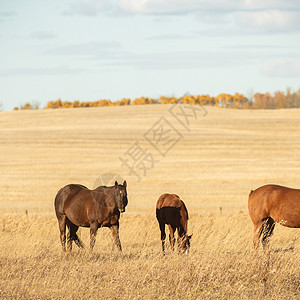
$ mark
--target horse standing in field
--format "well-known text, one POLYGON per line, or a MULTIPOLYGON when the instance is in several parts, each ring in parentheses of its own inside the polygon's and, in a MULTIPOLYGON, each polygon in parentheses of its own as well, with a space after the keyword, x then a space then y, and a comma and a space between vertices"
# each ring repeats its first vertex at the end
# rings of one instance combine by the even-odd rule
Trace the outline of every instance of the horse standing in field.
POLYGON ((174 246, 175 240, 174 234, 177 228, 178 236, 178 248, 183 252, 189 253, 191 234, 189 237, 187 234, 187 230, 188 212, 186 207, 183 201, 177 195, 173 194, 164 194, 159 197, 156 206, 156 217, 159 223, 161 234, 162 247, 163 255, 165 252, 165 238, 166 240, 165 225, 167 224, 169 228, 169 238, 171 246, 172 251, 174 250, 174 246))
POLYGON ((58 191, 55 200, 55 210, 58 221, 60 233, 60 238, 63 251, 66 251, 65 245, 66 241, 66 225, 68 228, 67 247, 70 252, 72 248, 72 241, 74 241, 78 247, 83 248, 84 246, 82 242, 77 235, 77 231, 79 227, 90 227, 90 248, 93 249, 95 242, 97 230, 101 227, 106 227, 110 228, 114 241, 118 249, 122 251, 119 235, 119 224, 120 212, 125 212, 125 208, 128 202, 126 189, 127 185, 125 180, 122 186, 116 181, 114 186, 109 187, 101 186, 93 190, 90 190, 85 186, 77 184, 71 184, 67 185, 58 191))
POLYGON ((276 222, 284 226, 292 228, 300 228, 300 189, 296 189, 275 185, 265 185, 251 192, 248 201, 248 208, 250 217, 254 225, 254 236, 253 241, 255 249, 258 249, 259 241, 262 234, 262 242, 264 249, 267 244, 269 239, 273 232, 276 222))

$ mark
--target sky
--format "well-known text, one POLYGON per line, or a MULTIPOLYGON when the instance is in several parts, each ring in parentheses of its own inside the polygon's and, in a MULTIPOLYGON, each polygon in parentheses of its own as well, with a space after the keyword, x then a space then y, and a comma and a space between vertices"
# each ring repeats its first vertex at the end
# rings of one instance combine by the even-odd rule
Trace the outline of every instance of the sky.
POLYGON ((0 0, 0 110, 10 110, 27 102, 38 104, 43 108, 48 101, 60 99, 68 101, 94 101, 102 99, 118 100, 125 98, 172 96, 179 97, 187 93, 216 96, 221 93, 241 93, 248 97, 257 92, 270 92, 290 90, 295 91, 300 88, 300 0, 104 0, 9 0, 0 0))

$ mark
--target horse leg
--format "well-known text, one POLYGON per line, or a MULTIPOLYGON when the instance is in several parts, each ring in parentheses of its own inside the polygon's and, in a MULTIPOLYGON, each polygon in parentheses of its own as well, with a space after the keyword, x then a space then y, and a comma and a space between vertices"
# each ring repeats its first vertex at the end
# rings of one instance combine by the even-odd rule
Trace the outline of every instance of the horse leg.
POLYGON ((254 225, 254 232, 253 239, 254 249, 257 250, 259 245, 259 240, 262 233, 262 231, 263 221, 260 221, 255 224, 254 225))
POLYGON ((268 243, 271 235, 272 235, 275 225, 275 221, 270 217, 265 220, 264 219, 262 233, 263 233, 262 242, 264 250, 267 251, 268 249, 268 243))
POLYGON ((172 252, 173 251, 174 251, 175 238, 174 235, 176 228, 172 227, 174 226, 168 225, 169 229, 169 238, 172 252))
POLYGON ((67 241, 67 248, 68 252, 71 252, 72 248, 72 230, 71 226, 72 224, 67 218, 67 222, 66 223, 68 228, 67 241))
POLYGON ((79 226, 76 225, 72 223, 70 225, 70 236, 71 242, 74 241, 77 246, 82 249, 83 247, 84 249, 84 245, 83 243, 79 238, 77 234, 77 233, 79 226))
POLYGON ((162 249, 164 255, 165 253, 165 241, 166 237, 165 228, 165 224, 163 222, 159 222, 160 232, 161 230, 161 235, 162 249))
POLYGON ((60 234, 60 242, 61 240, 62 249, 65 253, 66 250, 65 244, 66 242, 66 217, 67 216, 63 215, 58 218, 58 219, 60 234))
POLYGON ((111 226, 110 228, 112 235, 113 240, 119 251, 122 252, 122 249, 119 237, 119 223, 116 224, 111 226))
POLYGON ((90 250, 92 251, 95 244, 97 231, 98 227, 98 223, 97 221, 90 224, 90 250))
POLYGON ((86 247, 85 246, 81 239, 78 237, 77 233, 75 233, 75 237, 74 240, 77 246, 82 249, 86 247))
POLYGON ((184 241, 186 235, 186 231, 184 230, 183 226, 179 226, 177 229, 178 235, 177 243, 178 245, 178 249, 182 249, 184 241))

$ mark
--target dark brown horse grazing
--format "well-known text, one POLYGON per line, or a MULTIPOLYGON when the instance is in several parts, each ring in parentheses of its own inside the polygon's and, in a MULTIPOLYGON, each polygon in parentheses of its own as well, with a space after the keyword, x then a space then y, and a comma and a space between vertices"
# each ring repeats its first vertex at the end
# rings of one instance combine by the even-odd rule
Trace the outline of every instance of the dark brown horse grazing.
POLYGON ((190 245, 191 234, 189 237, 187 234, 187 230, 188 212, 186 207, 183 201, 177 195, 173 194, 164 194, 159 197, 156 206, 156 217, 159 223, 161 233, 162 249, 163 253, 165 253, 165 241, 166 237, 165 228, 165 224, 167 224, 170 232, 169 237, 172 251, 174 247, 175 239, 174 234, 177 228, 179 238, 178 239, 178 248, 182 251, 188 253, 190 245))
POLYGON ((114 186, 110 187, 101 186, 93 190, 90 190, 84 186, 76 184, 71 184, 67 185, 58 191, 55 200, 55 210, 59 225, 61 243, 63 251, 65 251, 66 233, 66 225, 68 228, 67 244, 69 252, 72 248, 72 241, 75 241, 78 247, 83 248, 84 246, 82 242, 77 235, 78 226, 90 228, 90 245, 91 251, 94 246, 96 235, 98 228, 102 227, 106 227, 110 228, 114 241, 118 249, 121 251, 121 244, 119 238, 119 222, 120 212, 124 212, 128 202, 126 189, 127 185, 126 181, 124 181, 123 185, 119 185, 116 181, 114 186))
POLYGON ((265 248, 271 235, 272 235, 274 228, 276 222, 284 226, 294 228, 300 228, 300 189, 293 189, 286 187, 275 185, 265 185, 251 192, 249 196, 248 205, 249 214, 254 226, 254 236, 253 240, 255 249, 257 249, 261 235, 263 235, 262 239, 262 243, 265 248))

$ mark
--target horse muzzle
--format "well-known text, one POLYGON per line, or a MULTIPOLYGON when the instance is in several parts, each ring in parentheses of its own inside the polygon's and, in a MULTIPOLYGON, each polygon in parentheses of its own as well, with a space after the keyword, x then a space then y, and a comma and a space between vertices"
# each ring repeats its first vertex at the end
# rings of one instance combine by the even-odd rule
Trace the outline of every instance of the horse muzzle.
POLYGON ((126 212, 125 211, 125 207, 122 207, 117 209, 122 213, 126 212))

